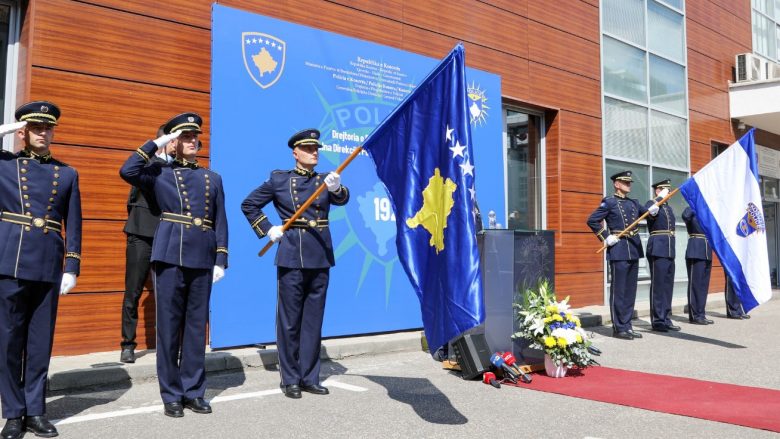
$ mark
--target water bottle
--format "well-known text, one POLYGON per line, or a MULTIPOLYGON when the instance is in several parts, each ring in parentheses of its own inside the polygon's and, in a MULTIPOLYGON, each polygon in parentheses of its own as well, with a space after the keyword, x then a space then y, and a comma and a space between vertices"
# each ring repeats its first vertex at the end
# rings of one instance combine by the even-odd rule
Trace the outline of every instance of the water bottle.
POLYGON ((495 229, 497 228, 496 215, 495 211, 491 210, 490 210, 488 214, 488 228, 491 229, 495 229))

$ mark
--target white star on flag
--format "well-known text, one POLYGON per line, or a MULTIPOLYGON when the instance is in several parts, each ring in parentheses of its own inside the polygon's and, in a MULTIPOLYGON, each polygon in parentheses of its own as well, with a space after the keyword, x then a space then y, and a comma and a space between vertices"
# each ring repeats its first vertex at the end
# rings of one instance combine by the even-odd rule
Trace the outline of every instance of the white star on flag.
POLYGON ((455 130, 450 128, 449 127, 447 124, 446 131, 446 140, 451 141, 452 139, 451 133, 455 130))
POLYGON ((464 176, 469 175, 473 176, 473 174, 474 166, 470 164, 468 159, 466 159, 464 164, 461 164, 460 166, 464 173, 464 176))
POLYGON ((471 187, 468 189, 471 195, 471 199, 474 200, 475 198, 475 189, 472 187, 471 187))
POLYGON ((453 153, 453 158, 458 157, 456 156, 464 157, 465 159, 463 152, 465 149, 465 145, 461 145, 460 146, 459 141, 456 141, 454 147, 449 148, 453 153))

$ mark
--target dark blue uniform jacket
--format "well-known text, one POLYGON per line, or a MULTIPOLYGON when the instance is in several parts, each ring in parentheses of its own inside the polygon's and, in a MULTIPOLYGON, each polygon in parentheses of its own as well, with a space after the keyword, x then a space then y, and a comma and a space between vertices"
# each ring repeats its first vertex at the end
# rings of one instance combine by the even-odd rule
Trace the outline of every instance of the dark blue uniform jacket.
MULTIPOLYGON (((617 235, 647 210, 637 200, 614 195, 604 198, 598 208, 588 217, 587 224, 603 243, 610 234, 617 235), (602 220, 606 220, 606 227, 602 224, 602 220)), ((636 227, 626 235, 615 245, 607 249, 607 260, 637 260, 644 256, 640 237, 636 227)))
MULTIPOLYGON (((650 235, 647 246, 647 255, 656 257, 675 258, 675 245, 676 245, 674 233, 675 229, 675 216, 672 207, 666 203, 658 207, 659 211, 655 217, 651 216, 647 216, 647 224, 650 235)), ((657 198, 648 201, 645 206, 647 208, 661 200, 661 196, 657 198)))
POLYGON ((685 258, 689 259, 712 260, 712 249, 708 242, 703 230, 701 228, 695 213, 689 206, 683 211, 682 218, 686 225, 689 238, 685 258))

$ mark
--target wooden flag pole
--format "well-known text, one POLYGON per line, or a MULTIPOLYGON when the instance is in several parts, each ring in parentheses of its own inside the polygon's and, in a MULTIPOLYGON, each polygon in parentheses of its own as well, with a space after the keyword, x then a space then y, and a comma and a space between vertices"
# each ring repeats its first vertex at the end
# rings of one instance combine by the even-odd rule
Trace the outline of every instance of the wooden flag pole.
MULTIPOLYGON (((323 182, 312 195, 311 195, 282 227, 282 232, 288 230, 292 223, 300 217, 303 213, 319 196, 328 186, 323 182)), ((343 171, 362 150, 362 146, 355 149, 338 167, 335 172, 340 175, 343 171)), ((274 242, 269 241, 257 255, 261 257, 273 246, 274 242)))
MULTIPOLYGON (((631 224, 617 235, 618 240, 624 236, 634 228, 644 219, 649 215, 649 211, 646 212, 638 218, 631 224)), ((659 207, 679 191, 679 188, 675 188, 675 189, 657 203, 655 204, 659 207)), ((602 252, 609 246, 605 244, 605 245, 595 252, 598 254, 602 252)))

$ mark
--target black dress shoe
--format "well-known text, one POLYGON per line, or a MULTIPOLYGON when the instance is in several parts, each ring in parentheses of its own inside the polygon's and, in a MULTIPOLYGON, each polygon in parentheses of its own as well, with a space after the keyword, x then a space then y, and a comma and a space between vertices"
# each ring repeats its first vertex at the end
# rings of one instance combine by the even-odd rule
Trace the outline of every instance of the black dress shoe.
POLYGON ((615 338, 629 340, 633 340, 633 338, 634 338, 632 334, 626 331, 619 331, 613 333, 613 337, 615 338))
POLYGON ((166 416, 178 418, 184 416, 183 409, 181 402, 172 402, 168 403, 164 403, 164 413, 166 416))
POLYGON ((637 339, 641 339, 643 336, 641 333, 637 332, 632 329, 631 329, 627 331, 633 338, 637 339))
POLYGON ((58 436, 58 431, 49 421, 45 415, 38 416, 29 416, 25 417, 24 425, 26 431, 34 432, 35 436, 49 438, 58 436))
POLYGON ((191 410, 196 413, 204 414, 208 414, 212 413, 212 409, 209 403, 200 397, 193 399, 185 399, 183 406, 191 410))
POLYGON ((731 319, 735 319, 739 320, 743 319, 743 316, 745 315, 727 315, 727 318, 731 319))
POLYGON ((750 319, 751 317, 751 316, 747 314, 745 314, 741 315, 741 318, 744 319, 750 319))
POLYGON ((666 324, 667 329, 670 331, 681 331, 681 327, 673 324, 666 324))
POLYGON ((318 384, 314 384, 312 385, 307 385, 301 386, 301 390, 310 393, 320 395, 325 395, 329 394, 329 390, 325 387, 318 384))
POLYGON ((714 324, 714 321, 710 319, 704 318, 704 321, 708 324, 714 324))
POLYGON ((665 325, 652 325, 652 331, 661 332, 668 332, 669 328, 665 325))
POLYGON ((0 433, 0 438, 5 439, 20 439, 23 435, 23 419, 20 417, 16 418, 8 418, 4 427, 0 433))
POLYGON ((706 319, 702 318, 699 318, 695 319, 689 319, 689 323, 696 325, 707 325, 709 324, 706 319))
POLYGON ((124 348, 121 352, 120 358, 120 362, 125 363, 134 363, 135 361, 135 357, 134 350, 131 348, 124 348))
POLYGON ((301 387, 298 385, 281 385, 283 392, 286 396, 290 398, 297 399, 301 398, 301 387))

